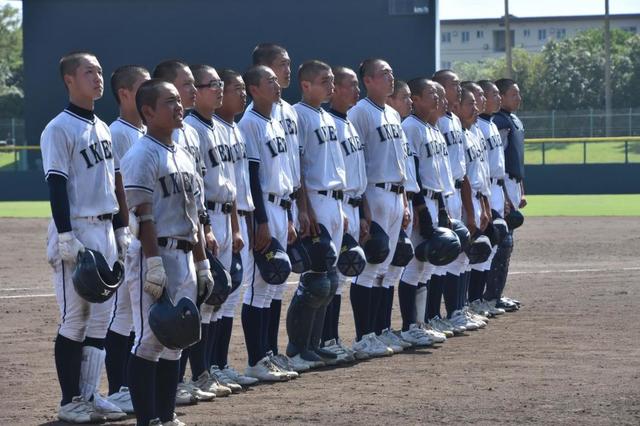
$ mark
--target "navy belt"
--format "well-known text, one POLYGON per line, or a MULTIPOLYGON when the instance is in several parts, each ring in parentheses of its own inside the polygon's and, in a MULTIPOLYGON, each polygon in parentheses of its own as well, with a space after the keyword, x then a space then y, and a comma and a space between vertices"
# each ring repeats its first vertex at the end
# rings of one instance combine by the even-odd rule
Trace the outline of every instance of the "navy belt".
POLYGON ((404 192, 404 185, 394 184, 377 183, 376 182, 375 187, 387 190, 394 193, 399 194, 405 193, 404 192))
POLYGON ((331 190, 329 191, 325 190, 321 190, 316 192, 321 195, 328 196, 330 196, 337 200, 343 200, 344 196, 344 195, 343 191, 339 190, 331 190))
POLYGON ((224 203, 217 203, 209 201, 206 202, 207 209, 214 211, 215 211, 216 207, 220 205, 220 211, 224 214, 228 214, 232 212, 232 207, 233 207, 232 203, 228 202, 224 203))
POLYGON ((291 208, 292 203, 291 201, 287 199, 281 198, 273 194, 269 194, 268 197, 268 201, 273 203, 279 206, 284 209, 289 210, 287 209, 291 208))
MULTIPOLYGON (((190 252, 193 248, 193 244, 188 241, 184 240, 180 240, 176 239, 176 243, 174 248, 180 250, 184 251, 186 253, 190 252)), ((158 245, 162 247, 167 247, 169 244, 169 238, 163 237, 159 237, 157 240, 158 245)))

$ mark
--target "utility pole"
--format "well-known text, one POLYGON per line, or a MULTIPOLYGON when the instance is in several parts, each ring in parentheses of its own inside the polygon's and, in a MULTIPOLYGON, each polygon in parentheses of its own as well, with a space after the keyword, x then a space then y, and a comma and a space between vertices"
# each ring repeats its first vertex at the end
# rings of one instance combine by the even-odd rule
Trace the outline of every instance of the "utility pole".
POLYGON ((506 63, 506 77, 511 79, 513 74, 512 59, 512 50, 510 32, 509 2, 509 0, 505 0, 505 14, 504 18, 505 24, 505 41, 506 63))
POLYGON ((605 94, 605 136, 611 136, 611 115, 612 111, 611 86, 611 63, 610 28, 609 5, 609 0, 605 0, 604 34, 605 62, 604 76, 605 94))

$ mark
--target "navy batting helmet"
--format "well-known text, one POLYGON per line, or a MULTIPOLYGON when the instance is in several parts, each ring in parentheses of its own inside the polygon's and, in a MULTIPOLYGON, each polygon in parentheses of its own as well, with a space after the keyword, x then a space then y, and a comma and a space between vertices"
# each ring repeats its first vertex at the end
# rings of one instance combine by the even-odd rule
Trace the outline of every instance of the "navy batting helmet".
POLYGON ((265 251, 261 252, 254 250, 254 256, 255 262, 262 277, 268 284, 279 285, 286 281, 291 272, 291 263, 284 249, 277 239, 272 238, 271 242, 265 251))
POLYGON ((522 225, 524 221, 524 216, 519 210, 511 209, 509 213, 505 216, 505 220, 507 224, 509 229, 512 230, 516 229, 522 225))
POLYGON ((465 252, 469 259, 470 264, 476 264, 485 262, 491 254, 492 249, 491 242, 487 236, 483 235, 479 235, 472 240, 465 252))
POLYGON ((392 257, 391 265, 401 267, 408 265, 408 264, 414 256, 414 250, 412 242, 403 229, 401 229, 399 235, 398 241, 395 250, 393 258, 392 257))
POLYGON ((378 223, 372 221, 370 227, 369 232, 370 238, 364 243, 364 252, 368 263, 375 264, 379 264, 384 262, 390 253, 389 242, 389 237, 378 223))
POLYGON ((453 218, 450 220, 451 224, 451 230, 458 236, 461 245, 461 249, 464 250, 468 245, 471 238, 470 233, 468 229, 462 221, 453 218))
POLYGON ((184 297, 175 305, 165 290, 162 295, 151 307, 149 313, 149 324, 155 336, 162 345, 173 350, 182 349, 186 348, 199 341, 201 336, 201 316, 196 306, 191 299, 184 297))
POLYGON ((122 262, 116 261, 111 269, 108 265, 103 255, 99 252, 85 247, 84 251, 78 254, 77 263, 72 275, 72 282, 77 293, 86 300, 92 303, 102 303, 109 299, 122 283, 124 279, 124 268, 122 262))
POLYGON ((360 275, 366 266, 366 258, 363 249, 359 246, 357 241, 350 234, 346 233, 343 235, 341 251, 337 263, 337 268, 344 276, 351 277, 360 275))
POLYGON ((493 220, 493 226, 494 230, 497 235, 497 244, 500 244, 505 239, 508 234, 509 230, 508 226, 505 220, 501 218, 497 218, 493 220))
POLYGON ((290 260, 291 264, 292 271, 298 274, 303 273, 311 269, 311 259, 309 255, 300 238, 298 238, 294 243, 287 245, 287 254, 290 260))
POLYGON ((314 236, 309 235, 302 239, 302 243, 311 261, 310 270, 316 272, 326 272, 331 269, 336 262, 337 258, 337 251, 335 246, 328 231, 324 225, 319 224, 320 232, 318 235, 314 236))
POLYGON ((459 238, 452 230, 442 227, 436 227, 428 241, 427 261, 436 266, 443 266, 448 264, 455 260, 461 252, 461 247, 459 238))
POLYGON ((205 295, 204 303, 213 306, 215 311, 220 308, 220 307, 226 300, 231 291, 232 284, 230 275, 219 260, 207 248, 206 253, 210 263, 210 268, 214 281, 213 289, 211 291, 209 295, 205 295))
POLYGON ((231 278, 231 292, 235 291, 242 284, 243 276, 243 265, 240 253, 232 253, 231 265, 229 274, 231 278))

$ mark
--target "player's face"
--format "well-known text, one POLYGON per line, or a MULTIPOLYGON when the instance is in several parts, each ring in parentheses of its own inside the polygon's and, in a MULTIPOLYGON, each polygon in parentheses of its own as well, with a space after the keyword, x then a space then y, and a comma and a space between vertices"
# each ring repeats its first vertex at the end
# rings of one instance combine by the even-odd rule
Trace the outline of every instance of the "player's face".
POLYGON ((274 61, 270 65, 270 67, 278 78, 278 82, 281 88, 285 88, 289 87, 290 83, 291 75, 291 61, 287 52, 283 52, 282 54, 278 55, 274 61))
POLYGON ((161 87, 156 103, 155 108, 150 110, 145 110, 145 115, 149 127, 162 130, 164 132, 169 133, 174 129, 182 127, 184 111, 179 92, 173 85, 169 83, 161 87))
POLYGON ((435 86, 430 84, 424 88, 421 96, 416 97, 414 104, 419 104, 424 109, 430 111, 436 111, 439 105, 439 97, 438 92, 435 86))
POLYGON ((341 82, 335 85, 335 89, 334 93, 333 98, 339 98, 345 101, 349 107, 353 106, 358 102, 360 95, 360 91, 357 77, 354 72, 348 72, 343 78, 341 82))
POLYGON ((150 79, 150 74, 145 72, 138 76, 137 80, 132 84, 131 90, 123 88, 119 92, 119 96, 121 104, 132 108, 137 110, 135 107, 135 96, 139 87, 144 82, 150 79))
POLYGON ((492 84, 487 88, 485 92, 486 98, 486 103, 484 113, 491 114, 496 112, 500 109, 501 103, 501 97, 498 90, 496 86, 492 84))
POLYGON ((310 92, 311 97, 321 102, 327 102, 331 97, 334 92, 334 76, 331 70, 323 70, 316 76, 309 86, 310 92))
POLYGON ((96 100, 101 98, 103 94, 104 85, 102 69, 96 57, 92 56, 85 56, 80 59, 80 64, 73 75, 66 77, 67 86, 71 94, 86 99, 96 100))
POLYGON ((450 73, 447 78, 443 85, 446 92, 447 99, 450 107, 460 101, 462 90, 459 77, 455 73, 450 73))
POLYGON ((446 97, 446 93, 444 89, 441 85, 437 85, 439 86, 436 86, 437 90, 438 100, 438 117, 442 116, 449 110, 448 101, 446 97))
POLYGON ((260 84, 257 88, 256 94, 265 100, 274 103, 279 102, 281 94, 281 89, 278 80, 277 76, 268 68, 267 71, 260 79, 260 84))
POLYGON ((404 86, 405 87, 400 88, 397 93, 389 98, 389 104, 399 113, 402 118, 409 116, 412 112, 413 102, 411 98, 411 93, 408 87, 404 86))
POLYGON ((194 83, 195 83, 193 75, 188 67, 183 67, 178 70, 177 75, 173 83, 173 84, 178 91, 182 100, 184 108, 191 108, 194 106, 197 94, 197 92, 194 83))
POLYGON ((477 107, 480 112, 484 112, 484 111, 486 107, 486 102, 487 100, 485 96, 484 90, 483 90, 479 87, 474 86, 474 96, 476 100, 477 104, 477 107))
POLYGON ((517 84, 515 84, 506 91, 502 97, 502 106, 509 111, 513 112, 519 109, 521 101, 520 90, 517 84))
POLYGON ((472 123, 476 121, 479 112, 477 106, 475 97, 472 93, 468 92, 461 100, 458 108, 457 109, 461 120, 466 123, 472 123))
POLYGON ((246 103, 246 91, 245 84, 240 76, 234 78, 225 86, 224 91, 223 105, 228 111, 232 111, 234 115, 240 113, 244 110, 246 103))
POLYGON ((387 97, 392 95, 394 90, 394 77, 393 70, 387 62, 383 61, 379 61, 375 63, 372 75, 369 80, 371 84, 369 90, 379 95, 387 97))
POLYGON ((200 81, 196 82, 197 93, 196 104, 204 106, 207 109, 211 109, 215 110, 221 106, 223 102, 224 84, 215 70, 210 69, 203 73, 200 81))

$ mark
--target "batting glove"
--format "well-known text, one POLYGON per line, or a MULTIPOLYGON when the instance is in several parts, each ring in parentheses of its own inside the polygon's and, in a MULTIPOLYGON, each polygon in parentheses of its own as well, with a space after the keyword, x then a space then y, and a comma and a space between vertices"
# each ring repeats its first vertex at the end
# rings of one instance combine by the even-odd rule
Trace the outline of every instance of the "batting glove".
POLYGON ((213 290, 214 282, 212 274, 210 268, 210 263, 208 259, 206 259, 196 263, 197 275, 197 282, 198 288, 197 301, 200 305, 204 300, 207 300, 213 290))
POLYGON ((77 257, 79 253, 83 252, 85 248, 83 244, 76 238, 72 231, 68 232, 60 233, 58 235, 58 247, 60 255, 63 261, 74 263, 77 261, 77 257))
POLYGON ((163 290, 167 282, 167 278, 161 256, 154 256, 146 259, 146 269, 145 280, 143 286, 144 291, 151 295, 155 300, 161 297, 163 290))
POLYGON ((128 247, 131 243, 132 237, 128 227, 122 227, 115 230, 115 235, 118 248, 119 259, 124 259, 126 255, 128 247))

